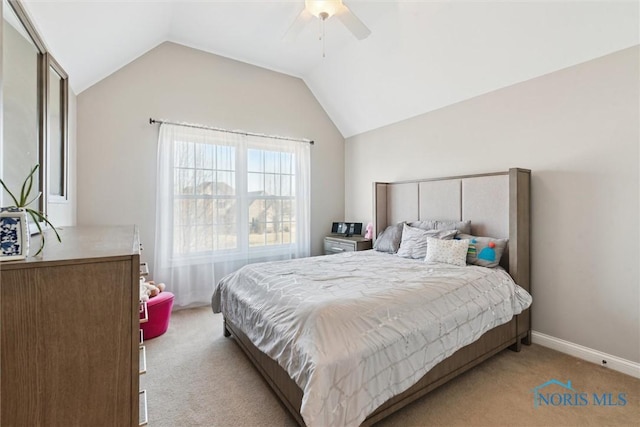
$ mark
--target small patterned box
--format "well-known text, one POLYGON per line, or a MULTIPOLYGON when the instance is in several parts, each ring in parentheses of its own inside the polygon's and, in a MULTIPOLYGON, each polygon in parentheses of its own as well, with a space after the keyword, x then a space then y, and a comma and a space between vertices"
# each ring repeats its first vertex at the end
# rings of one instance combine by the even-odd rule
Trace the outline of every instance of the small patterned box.
POLYGON ((25 210, 21 208, 0 208, 0 261, 17 260, 25 259, 28 255, 29 237, 27 214, 25 210))

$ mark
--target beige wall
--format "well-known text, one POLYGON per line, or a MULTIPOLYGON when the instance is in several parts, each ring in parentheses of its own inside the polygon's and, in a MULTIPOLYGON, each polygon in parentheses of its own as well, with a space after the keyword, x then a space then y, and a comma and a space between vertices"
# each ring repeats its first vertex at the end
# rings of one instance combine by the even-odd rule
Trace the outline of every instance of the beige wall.
POLYGON ((498 171, 514 166, 532 169, 532 256, 533 330, 636 362, 640 362, 639 187, 639 96, 639 47, 634 47, 376 130, 348 138, 345 147, 345 213, 347 218, 372 219, 372 182, 400 180, 498 171))
POLYGON ((312 254, 321 254, 322 238, 329 229, 331 221, 342 220, 344 211, 344 140, 302 80, 243 63, 168 42, 162 44, 79 95, 78 106, 78 223, 83 224, 138 224, 145 249, 142 257, 152 262, 154 248, 156 151, 159 125, 149 125, 148 118, 182 121, 269 134, 315 139, 311 152, 311 232, 312 254))

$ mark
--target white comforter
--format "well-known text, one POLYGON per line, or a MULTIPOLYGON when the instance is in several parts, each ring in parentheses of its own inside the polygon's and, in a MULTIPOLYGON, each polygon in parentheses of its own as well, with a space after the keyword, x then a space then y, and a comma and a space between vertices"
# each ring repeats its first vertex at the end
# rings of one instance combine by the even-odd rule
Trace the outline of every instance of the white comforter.
POLYGON ((442 264, 431 264, 366 250, 329 256, 248 265, 219 281, 212 299, 213 312, 221 312, 235 325, 239 327, 258 348, 280 364, 303 391, 301 414, 307 426, 357 426, 382 403, 413 385, 432 367, 462 347, 478 339, 485 331, 504 323, 530 305, 532 298, 525 290, 516 285, 504 270, 470 266, 458 267, 442 264))

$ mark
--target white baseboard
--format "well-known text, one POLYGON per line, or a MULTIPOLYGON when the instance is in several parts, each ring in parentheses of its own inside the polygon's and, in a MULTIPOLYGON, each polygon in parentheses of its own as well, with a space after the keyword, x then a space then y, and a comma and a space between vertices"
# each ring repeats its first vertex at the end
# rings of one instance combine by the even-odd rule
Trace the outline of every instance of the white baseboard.
POLYGON ((614 356, 589 348, 567 341, 532 330, 532 342, 558 351, 595 364, 618 371, 636 378, 640 378, 640 363, 633 362, 625 359, 614 356))

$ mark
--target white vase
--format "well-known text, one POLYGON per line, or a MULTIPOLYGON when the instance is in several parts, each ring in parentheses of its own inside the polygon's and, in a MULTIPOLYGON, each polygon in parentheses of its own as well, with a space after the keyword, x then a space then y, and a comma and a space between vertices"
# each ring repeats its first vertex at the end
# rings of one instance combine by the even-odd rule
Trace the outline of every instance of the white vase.
POLYGON ((0 208, 0 261, 19 260, 27 259, 29 246, 29 239, 28 216, 26 210, 22 208, 0 208))

